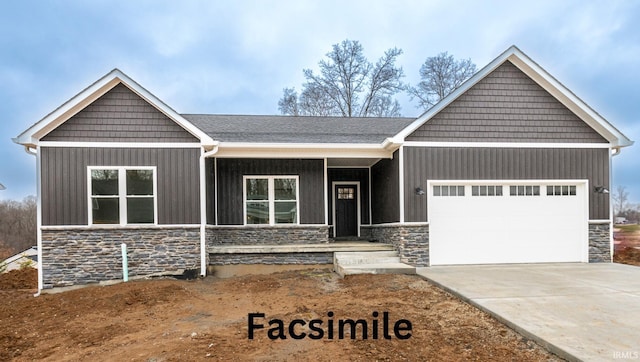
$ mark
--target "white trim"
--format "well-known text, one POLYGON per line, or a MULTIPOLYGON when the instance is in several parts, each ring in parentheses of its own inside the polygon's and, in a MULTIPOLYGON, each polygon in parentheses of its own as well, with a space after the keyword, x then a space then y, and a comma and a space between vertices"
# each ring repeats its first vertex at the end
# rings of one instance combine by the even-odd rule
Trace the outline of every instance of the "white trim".
POLYGON ((385 149, 381 143, 288 143, 240 142, 220 142, 220 147, 228 149, 246 149, 250 148, 255 149, 315 149, 322 148, 326 149, 351 150, 378 150, 385 149))
POLYGON ((300 147, 296 144, 271 144, 267 145, 259 144, 244 144, 241 146, 236 145, 230 147, 228 143, 220 143, 220 149, 216 157, 221 158, 294 158, 351 158, 388 159, 392 158, 393 151, 387 150, 379 145, 375 147, 352 147, 355 145, 343 144, 338 145, 326 144, 307 144, 300 147))
POLYGON ((199 164, 199 171, 200 181, 199 190, 200 212, 200 257, 200 275, 204 277, 206 274, 206 234, 205 225, 207 220, 206 205, 206 188, 205 155, 204 147, 200 149, 199 164))
POLYGON ((246 195, 246 179, 264 179, 268 180, 268 194, 269 216, 269 224, 257 224, 259 225, 267 225, 271 226, 280 225, 300 225, 300 184, 298 175, 243 175, 243 222, 245 226, 256 225, 256 224, 247 224, 247 212, 246 208, 247 202, 246 195), (293 223, 287 223, 279 224, 275 222, 275 191, 274 180, 276 179, 295 179, 296 183, 296 221, 293 223))
POLYGON ((214 141, 211 137, 188 121, 154 95, 118 69, 114 69, 76 95, 39 121, 26 130, 13 140, 17 143, 25 145, 36 145, 40 139, 119 84, 122 84, 128 88, 195 137, 199 139, 202 145, 213 145, 214 141))
POLYGON ((591 219, 587 221, 590 223, 588 224, 608 224, 612 221, 611 220, 605 219, 591 219))
POLYGON ((360 194, 361 190, 360 181, 332 181, 332 215, 333 237, 336 238, 336 228, 337 230, 336 221, 336 191, 335 193, 336 186, 343 185, 356 185, 356 192, 357 214, 356 218, 357 224, 357 237, 360 237, 361 217, 361 199, 360 194))
POLYGON ((96 224, 92 225, 54 225, 42 226, 42 230, 48 231, 51 230, 88 230, 111 229, 129 229, 133 230, 140 229, 167 229, 190 228, 196 229, 200 228, 200 224, 156 224, 158 225, 150 224, 130 224, 126 225, 114 224, 96 224))
POLYGON ((325 224, 328 225, 328 215, 329 209, 328 202, 329 204, 328 197, 328 193, 327 189, 328 185, 328 159, 324 157, 323 162, 323 184, 324 212, 324 216, 325 224))
POLYGON ((368 169, 368 189, 369 193, 368 198, 368 205, 369 221, 369 225, 371 225, 373 221, 372 220, 372 178, 371 167, 373 166, 369 166, 368 169))
MULTIPOLYGON (((610 252, 610 258, 609 262, 613 262, 613 258, 615 250, 615 246, 614 242, 613 233, 614 219, 615 217, 613 207, 613 202, 611 202, 611 193, 604 195, 609 198, 609 230, 610 252)), ((611 189, 613 185, 612 168, 612 161, 614 154, 610 149, 609 156, 609 163, 608 167, 609 175, 608 182, 609 180, 609 186, 611 189)))
POLYGON ((368 169, 372 166, 327 166, 327 168, 332 169, 368 169))
POLYGON ((36 216, 37 226, 37 245, 38 267, 38 294, 44 289, 43 265, 43 254, 42 231, 42 184, 41 179, 42 175, 41 166, 41 151, 35 148, 36 166, 36 178, 37 208, 36 216))
POLYGON ((501 65, 508 60, 543 88, 591 127, 608 140, 612 147, 616 148, 629 146, 634 143, 602 117, 546 71, 516 47, 513 45, 470 78, 458 88, 424 113, 408 126, 392 138, 397 142, 402 142, 408 136, 442 110, 501 65))
POLYGON ((532 143, 526 142, 522 143, 514 142, 435 142, 413 141, 406 141, 403 145, 403 147, 450 147, 481 148, 555 148, 586 149, 609 148, 612 146, 608 143, 532 143))
POLYGON ((158 143, 148 142, 64 142, 42 141, 37 143, 37 146, 43 147, 72 148, 200 148, 203 146, 198 143, 174 143, 164 143, 156 142, 158 143))
POLYGON ((405 192, 404 181, 404 146, 400 146, 398 155, 399 169, 399 222, 404 224, 405 218, 405 203, 404 196, 405 192))
POLYGON ((88 226, 103 225, 105 224, 93 224, 92 205, 93 198, 92 191, 92 185, 91 170, 118 170, 118 186, 119 212, 120 224, 108 224, 121 226, 130 225, 136 225, 145 226, 158 224, 158 209, 157 174, 157 166, 87 166, 87 198, 88 226), (130 196, 127 195, 126 186, 126 170, 151 170, 153 173, 153 192, 154 214, 154 222, 152 223, 135 224, 127 222, 127 200, 130 196))
POLYGON ((214 158, 214 194, 215 192, 214 199, 214 205, 215 219, 214 221, 215 225, 218 225, 218 183, 217 162, 217 158, 214 158))

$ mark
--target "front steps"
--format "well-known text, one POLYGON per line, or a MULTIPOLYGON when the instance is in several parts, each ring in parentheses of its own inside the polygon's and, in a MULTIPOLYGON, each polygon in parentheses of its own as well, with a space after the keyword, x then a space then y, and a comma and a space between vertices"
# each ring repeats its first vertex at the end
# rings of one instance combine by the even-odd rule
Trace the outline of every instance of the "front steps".
POLYGON ((342 277, 346 275, 361 274, 416 274, 415 267, 402 263, 397 251, 371 251, 367 252, 334 252, 334 271, 342 277))

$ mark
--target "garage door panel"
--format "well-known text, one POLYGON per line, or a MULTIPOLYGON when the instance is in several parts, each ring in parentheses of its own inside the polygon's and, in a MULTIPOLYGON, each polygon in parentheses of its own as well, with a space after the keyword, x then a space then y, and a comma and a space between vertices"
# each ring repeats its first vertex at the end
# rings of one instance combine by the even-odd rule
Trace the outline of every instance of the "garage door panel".
POLYGON ((587 235, 587 221, 585 189, 584 184, 577 184, 576 195, 546 195, 546 185, 538 183, 540 187, 539 195, 522 196, 510 195, 508 185, 504 183, 502 196, 471 196, 471 184, 466 184, 467 190, 464 196, 429 196, 430 250, 431 265, 462 264, 555 262, 573 262, 586 261, 587 235))

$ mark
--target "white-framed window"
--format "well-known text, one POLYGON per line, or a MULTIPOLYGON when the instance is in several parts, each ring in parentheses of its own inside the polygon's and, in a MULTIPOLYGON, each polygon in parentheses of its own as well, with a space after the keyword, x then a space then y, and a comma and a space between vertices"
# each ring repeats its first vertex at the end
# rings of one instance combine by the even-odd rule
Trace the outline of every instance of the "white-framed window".
POLYGON ((503 196, 503 187, 499 185, 477 185, 472 186, 472 196, 503 196))
POLYGON ((547 196, 575 196, 576 194, 576 186, 574 185, 548 185, 547 188, 547 196))
POLYGON ((265 224, 269 225, 284 224, 299 224, 299 197, 298 176, 243 176, 244 212, 244 216, 245 224, 265 224))
POLYGON ((437 186, 433 186, 433 196, 464 196, 465 194, 464 190, 465 188, 464 186, 452 185, 435 185, 437 186))
POLYGON ((89 218, 89 224, 114 224, 118 225, 139 224, 157 224, 157 190, 156 167, 134 167, 92 166, 88 168, 89 218))
POLYGON ((510 196, 540 196, 540 186, 536 185, 520 185, 516 186, 510 186, 510 196))

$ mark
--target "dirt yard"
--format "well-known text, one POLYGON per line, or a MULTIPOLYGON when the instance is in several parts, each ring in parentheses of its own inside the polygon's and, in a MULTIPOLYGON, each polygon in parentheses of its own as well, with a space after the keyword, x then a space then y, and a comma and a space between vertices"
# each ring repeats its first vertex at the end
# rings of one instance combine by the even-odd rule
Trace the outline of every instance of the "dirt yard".
POLYGON ((614 228, 614 262, 640 266, 640 225, 616 225, 614 228))
POLYGON ((35 273, 21 271, 0 276, 0 360, 111 361, 177 361, 218 360, 222 361, 313 360, 323 361, 350 360, 358 361, 481 360, 553 361, 557 358, 482 312, 460 301, 416 276, 362 275, 341 279, 329 270, 308 270, 221 279, 210 277, 194 281, 162 280, 139 281, 101 287, 97 286, 56 294, 44 294, 34 299, 32 290, 20 289, 25 278, 35 282, 35 273), (356 339, 350 340, 350 328, 346 328, 344 339, 337 338, 339 319, 364 319, 368 324, 368 338, 364 340, 360 323, 355 331, 356 339), (272 318, 283 321, 286 339, 270 340, 270 331, 272 318), (265 329, 254 329, 254 339, 249 339, 248 317, 249 313, 264 313, 266 318, 256 318, 253 324, 263 324, 265 329), (300 318, 293 333, 321 336, 315 329, 323 328, 323 338, 293 339, 287 325, 300 318), (408 332, 406 321, 400 324, 399 335, 410 338, 400 340, 394 333, 394 324, 401 319, 409 321, 412 327, 408 332), (384 312, 388 312, 389 328, 385 340, 384 312), (328 339, 330 319, 334 324, 334 339, 328 339), (378 323, 378 338, 373 340, 374 320, 378 323), (315 319, 323 321, 312 328, 308 322, 315 319))

